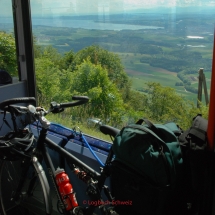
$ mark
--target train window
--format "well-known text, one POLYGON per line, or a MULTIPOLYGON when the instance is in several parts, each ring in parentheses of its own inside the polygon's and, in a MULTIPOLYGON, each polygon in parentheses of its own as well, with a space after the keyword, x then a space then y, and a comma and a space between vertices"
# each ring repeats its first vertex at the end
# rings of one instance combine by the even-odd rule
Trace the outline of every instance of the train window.
POLYGON ((13 13, 12 12, 12 1, 5 0, 1 0, 0 3, 0 85, 8 84, 13 82, 13 83, 18 81, 18 71, 16 53, 16 49, 14 33, 13 13))
POLYGON ((184 128, 189 126, 191 116, 196 112, 201 112, 207 117, 207 106, 203 98, 200 111, 196 106, 197 101, 199 69, 203 67, 208 94, 210 93, 210 83, 212 59, 215 1, 196 0, 188 1, 157 0, 153 1, 143 0, 110 0, 104 1, 68 0, 31 0, 32 23, 35 45, 35 59, 38 95, 41 103, 47 103, 54 99, 59 101, 68 100, 75 94, 89 95, 91 102, 85 110, 80 113, 78 109, 69 116, 73 119, 87 121, 87 119, 98 118, 103 122, 120 127, 125 124, 134 122, 139 117, 145 116, 156 122, 162 122, 170 120, 176 121, 184 128))

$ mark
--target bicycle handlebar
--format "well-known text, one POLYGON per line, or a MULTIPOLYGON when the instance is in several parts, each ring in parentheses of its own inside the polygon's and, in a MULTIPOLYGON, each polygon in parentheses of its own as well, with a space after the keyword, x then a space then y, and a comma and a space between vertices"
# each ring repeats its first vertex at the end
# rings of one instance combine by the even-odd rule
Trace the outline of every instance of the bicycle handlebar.
MULTIPOLYGON (((35 98, 31 97, 25 97, 9 99, 4 101, 0 103, 0 108, 4 111, 8 111, 12 114, 15 114, 16 116, 24 114, 30 114, 31 119, 35 121, 35 120, 39 120, 41 124, 42 124, 44 128, 48 128, 50 125, 50 123, 44 116, 50 113, 51 112, 55 114, 64 111, 64 108, 77 106, 80 105, 87 103, 90 99, 86 96, 73 96, 72 99, 76 101, 66 103, 62 103, 60 104, 56 102, 51 102, 51 104, 49 110, 47 111, 42 107, 35 107, 31 104, 26 107, 26 106, 15 105, 13 104, 22 103, 30 103, 35 102, 35 98)), ((15 120, 14 122, 14 127, 15 125, 15 120)))
POLYGON ((120 130, 116 128, 106 125, 101 125, 100 127, 100 131, 104 134, 106 135, 110 135, 114 137, 120 132, 120 130))
POLYGON ((10 105, 21 103, 35 103, 36 101, 34 97, 21 97, 19 98, 14 98, 6 100, 0 103, 0 108, 1 110, 5 110, 6 107, 10 105))
POLYGON ((72 99, 77 101, 65 103, 61 103, 59 104, 55 102, 51 102, 51 105, 49 106, 51 106, 49 110, 49 112, 56 113, 62 112, 64 109, 65 108, 77 106, 87 103, 89 100, 90 99, 86 96, 73 96, 72 99))
POLYGON ((84 104, 88 102, 89 100, 90 99, 86 96, 73 96, 72 99, 77 101, 65 103, 61 103, 58 105, 62 108, 72 107, 84 104))
MULTIPOLYGON (((9 110, 8 106, 12 106, 20 111, 29 111, 31 112, 32 105, 30 105, 27 107, 14 105, 14 104, 23 103, 35 103, 36 101, 34 97, 22 97, 18 98, 14 98, 6 100, 0 103, 0 109, 4 111, 9 111, 9 110)), ((65 103, 60 103, 60 104, 56 102, 51 102, 50 108, 48 112, 46 112, 45 110, 46 115, 49 112, 56 113, 62 112, 64 109, 65 108, 77 106, 87 103, 89 100, 90 99, 86 96, 73 96, 71 99, 76 101, 65 103)))

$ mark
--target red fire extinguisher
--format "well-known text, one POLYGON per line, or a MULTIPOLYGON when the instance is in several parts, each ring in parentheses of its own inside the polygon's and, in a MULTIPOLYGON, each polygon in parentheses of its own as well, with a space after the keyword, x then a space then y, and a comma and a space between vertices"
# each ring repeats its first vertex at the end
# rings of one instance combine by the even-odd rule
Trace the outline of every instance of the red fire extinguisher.
POLYGON ((78 205, 75 194, 73 191, 73 188, 71 184, 68 176, 63 169, 58 168, 55 172, 55 179, 58 186, 59 191, 63 200, 66 210, 68 211, 78 206, 78 205))

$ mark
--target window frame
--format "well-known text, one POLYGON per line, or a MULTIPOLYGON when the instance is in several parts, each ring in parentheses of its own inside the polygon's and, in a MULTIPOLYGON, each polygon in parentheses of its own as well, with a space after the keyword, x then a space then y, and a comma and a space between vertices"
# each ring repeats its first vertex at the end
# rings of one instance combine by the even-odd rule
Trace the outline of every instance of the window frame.
POLYGON ((13 17, 14 23, 14 29, 16 48, 17 61, 18 67, 19 81, 26 81, 26 88, 27 94, 29 97, 33 97, 37 98, 36 93, 36 84, 35 69, 34 58, 33 41, 32 26, 31 17, 30 0, 11 0, 12 2, 13 17))

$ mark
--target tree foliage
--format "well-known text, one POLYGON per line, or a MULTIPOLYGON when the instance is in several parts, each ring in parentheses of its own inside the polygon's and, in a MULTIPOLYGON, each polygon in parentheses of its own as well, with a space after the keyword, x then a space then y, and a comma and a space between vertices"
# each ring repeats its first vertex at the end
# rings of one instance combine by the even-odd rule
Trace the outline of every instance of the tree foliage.
POLYGON ((60 58, 54 49, 50 48, 44 50, 41 56, 36 61, 37 87, 41 102, 48 104, 51 100, 62 101, 70 101, 73 95, 86 95, 90 97, 90 104, 73 109, 72 115, 82 119, 90 117, 97 117, 110 124, 119 127, 129 123, 134 123, 138 118, 145 117, 150 119, 155 122, 160 123, 171 121, 175 122, 185 129, 191 125, 192 119, 197 113, 202 113, 207 117, 208 108, 202 104, 197 109, 195 104, 186 100, 175 92, 173 88, 161 86, 159 83, 148 83, 143 93, 132 90, 128 86, 129 80, 125 72, 122 77, 119 74, 118 80, 114 82, 114 76, 111 72, 114 67, 114 65, 118 67, 119 71, 123 68, 118 60, 114 61, 113 54, 96 46, 91 46, 77 53, 70 51, 60 58), (117 83, 126 79, 126 83, 121 90, 117 83), (125 75, 125 79, 121 78, 125 75))
MULTIPOLYGON (((98 46, 89 46, 78 52, 76 54, 74 58, 73 64, 73 68, 75 68, 83 62, 84 60, 89 59, 93 64, 98 65, 100 64, 102 68, 104 68, 107 70, 109 79, 117 86, 117 88, 121 90, 121 93, 123 93, 125 88, 130 89, 130 83, 127 75, 124 70, 123 66, 119 57, 117 54, 110 52, 98 46)), ((128 95, 124 95, 125 98, 128 95)))
POLYGON ((66 69, 67 69, 72 66, 74 59, 75 54, 71 49, 70 51, 65 53, 60 62, 61 68, 66 69))
POLYGON ((60 66, 61 58, 62 58, 61 54, 58 53, 57 49, 53 48, 53 46, 49 45, 51 46, 46 46, 42 51, 40 59, 41 58, 47 58, 51 60, 56 66, 60 66))
POLYGON ((16 54, 15 39, 13 35, 12 34, 8 34, 4 32, 0 32, 0 68, 5 70, 12 76, 17 76, 18 69, 17 66, 16 54))
POLYGON ((34 35, 33 38, 33 42, 34 56, 36 58, 40 58, 42 54, 42 47, 41 46, 37 44, 37 39, 34 35))
MULTIPOLYGON (((119 58, 116 54, 107 51, 97 46, 92 46, 85 48, 77 53, 70 51, 62 56, 51 45, 42 49, 34 43, 35 49, 35 54, 36 80, 38 97, 40 105, 49 105, 50 101, 64 102, 71 101, 73 95, 86 95, 90 97, 90 103, 84 106, 73 109, 73 113, 67 112, 67 114, 75 115, 81 118, 96 117, 100 118, 105 122, 120 128, 122 126, 128 123, 133 123, 139 118, 144 117, 148 118, 157 123, 163 123, 169 121, 173 121, 186 130, 191 124, 193 117, 200 113, 206 118, 208 117, 208 106, 201 104, 199 108, 193 103, 186 100, 175 92, 173 88, 161 86, 159 83, 148 83, 144 93, 135 91, 130 89, 130 83, 119 58)), ((17 70, 15 42, 12 35, 0 31, 0 68, 7 70, 10 74, 15 75, 17 70)), ((195 70, 193 68, 189 70, 185 68, 182 72, 178 73, 178 77, 183 81, 175 84, 182 85, 186 88, 191 87, 188 80, 184 78, 186 74, 192 74, 195 70)), ((172 58, 173 61, 177 60, 172 58)))
POLYGON ((107 70, 102 67, 102 66, 98 64, 94 64, 88 59, 80 64, 77 69, 73 74, 72 91, 78 94, 90 96, 90 104, 87 109, 89 116, 100 117, 105 121, 110 120, 119 120, 120 116, 120 112, 122 115, 123 109, 123 104, 121 96, 116 87, 114 83, 108 78, 108 74, 107 70))
POLYGON ((49 58, 39 58, 35 60, 36 74, 37 86, 37 90, 39 102, 40 104, 47 105, 52 101, 62 102, 71 101, 72 96, 71 91, 72 73, 66 70, 61 70, 57 67, 55 65, 49 58))
POLYGON ((152 82, 147 84, 147 91, 146 108, 145 110, 148 117, 149 118, 157 122, 162 122, 173 121, 179 124, 182 128, 186 129, 187 128, 191 125, 192 120, 194 116, 200 113, 204 115, 203 116, 207 118, 208 108, 208 107, 201 104, 200 108, 197 108, 194 103, 188 101, 184 99, 184 98, 177 94, 173 88, 161 86, 159 83, 154 83, 152 82))

